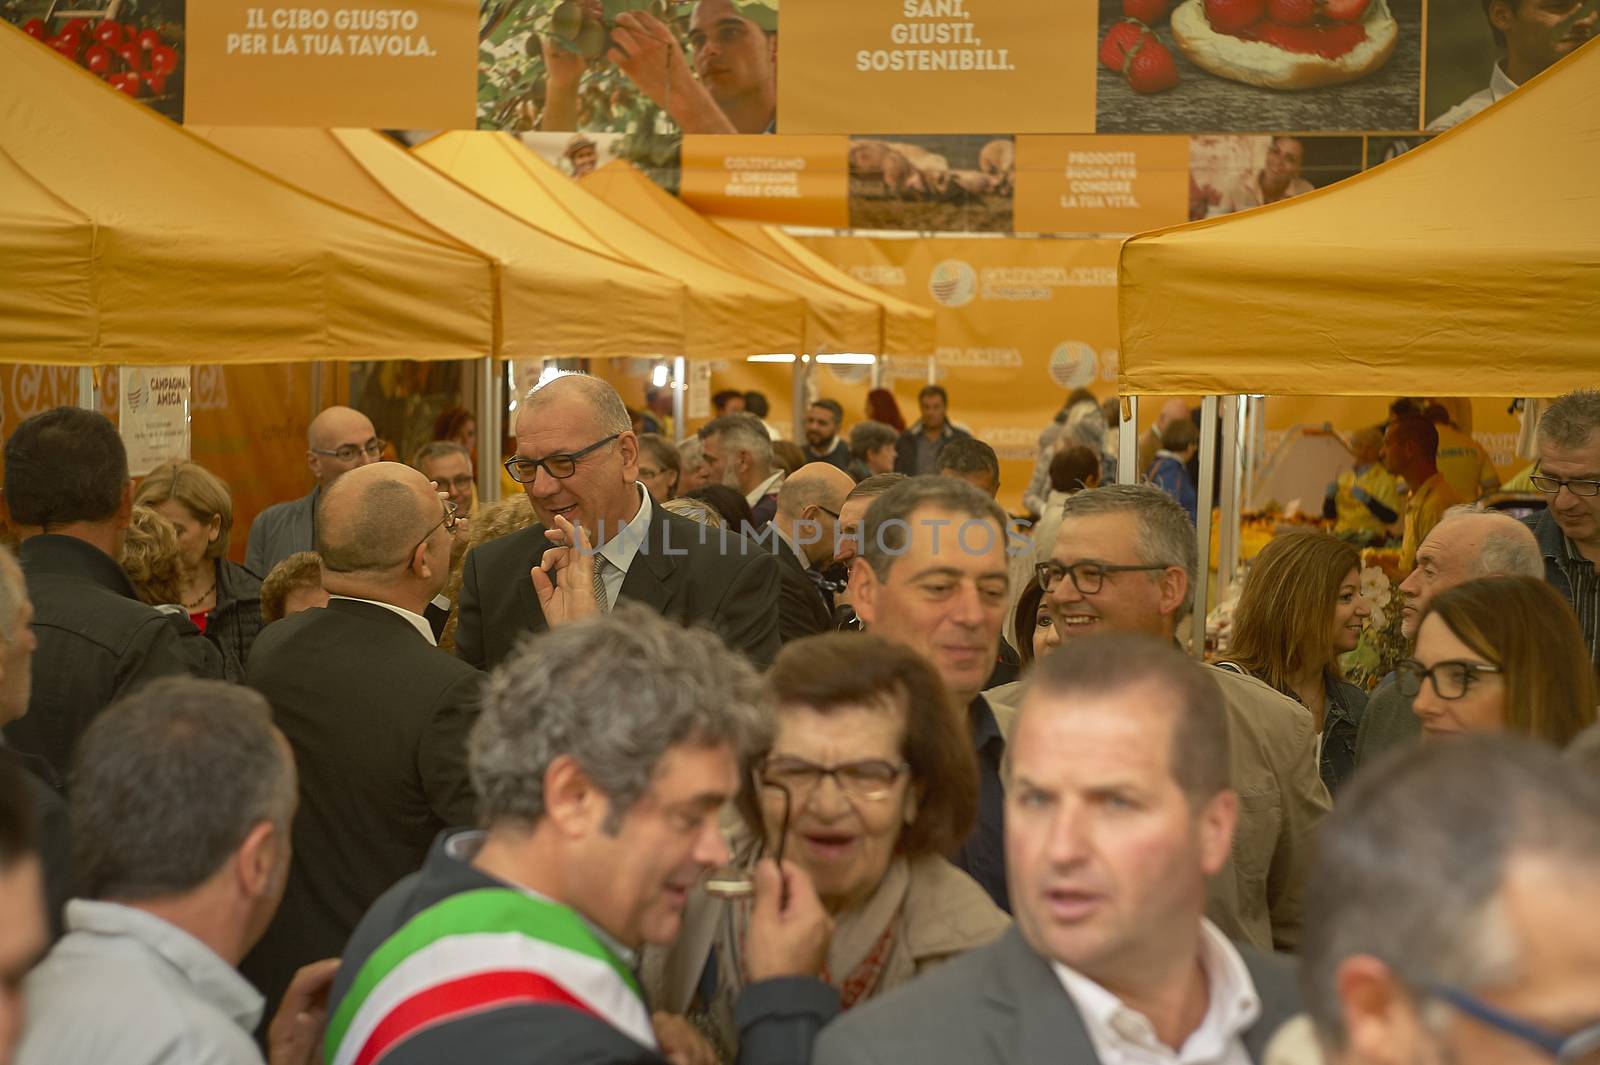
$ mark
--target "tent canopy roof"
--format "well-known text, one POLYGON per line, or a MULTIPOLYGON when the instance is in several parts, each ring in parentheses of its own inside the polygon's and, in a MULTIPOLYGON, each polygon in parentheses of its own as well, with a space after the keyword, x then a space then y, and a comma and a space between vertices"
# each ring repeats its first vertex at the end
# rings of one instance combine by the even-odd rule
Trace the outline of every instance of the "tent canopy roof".
POLYGON ((494 263, 467 248, 422 237, 346 210, 229 156, 129 98, 7 23, 0 28, 0 200, 35 216, 29 227, 5 226, 0 253, 14 267, 0 291, 0 362, 183 364, 199 361, 286 361, 315 359, 468 358, 495 351, 494 263), (90 245, 68 225, 74 217, 88 221, 90 245))
POLYGON ((1465 396, 1555 395, 1594 379, 1600 322, 1600 181, 1600 45, 1591 42, 1483 113, 1398 158, 1336 185, 1256 210, 1136 236, 1123 247, 1120 266, 1121 391, 1145 394, 1225 393, 1382 395, 1448 393, 1465 396))

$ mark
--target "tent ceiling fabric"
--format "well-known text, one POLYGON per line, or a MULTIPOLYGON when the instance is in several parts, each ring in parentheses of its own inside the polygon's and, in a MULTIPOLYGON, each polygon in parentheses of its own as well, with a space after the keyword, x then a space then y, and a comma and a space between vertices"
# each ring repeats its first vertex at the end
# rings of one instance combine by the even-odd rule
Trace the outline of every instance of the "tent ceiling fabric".
POLYGON ((682 304, 687 338, 683 354, 693 358, 737 358, 752 354, 803 351, 806 304, 800 298, 733 272, 681 249, 604 203, 509 134, 489 131, 454 131, 439 135, 411 150, 417 157, 524 221, 602 255, 611 255, 684 284, 688 294, 682 304))
POLYGON ((0 362, 183 364, 198 362, 267 362, 323 359, 470 358, 495 351, 495 263, 462 247, 425 239, 351 212, 244 164, 118 92, 9 24, 0 24, 0 150, 9 162, 0 169, 0 200, 38 213, 48 197, 59 203, 42 220, 5 236, 5 318, 0 320, 0 362), (88 248, 61 223, 74 216, 87 220, 92 243, 88 248), (63 263, 63 243, 75 240, 84 259, 63 263))
POLYGON ((1390 162, 1338 184, 1257 210, 1140 235, 1125 243, 1120 261, 1121 392, 1137 394, 1402 395, 1447 391, 1459 396, 1556 395, 1594 380, 1600 358, 1600 106, 1600 46, 1593 41, 1475 118, 1390 162))
POLYGON ((500 264, 501 354, 511 358, 575 356, 651 356, 682 350, 682 285, 609 257, 593 254, 526 224, 425 164, 382 133, 357 129, 210 127, 196 131, 232 154, 318 194, 422 236, 452 243, 492 258, 500 264), (608 307, 606 316, 592 313, 595 305, 608 307))

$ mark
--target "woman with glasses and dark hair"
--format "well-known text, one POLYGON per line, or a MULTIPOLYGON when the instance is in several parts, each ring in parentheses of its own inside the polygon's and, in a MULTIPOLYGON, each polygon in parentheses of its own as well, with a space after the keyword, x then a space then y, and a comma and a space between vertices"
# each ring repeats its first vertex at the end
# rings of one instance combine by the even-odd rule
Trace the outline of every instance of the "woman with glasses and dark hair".
MULTIPOLYGON (((839 990, 845 1009, 908 981, 928 967, 993 941, 1010 923, 977 883, 942 857, 965 839, 977 814, 978 782, 971 746, 938 673, 915 653, 872 634, 834 633, 793 641, 780 653, 769 675, 777 710, 771 747, 757 754, 736 802, 742 823, 730 841, 734 869, 748 871, 763 854, 776 854, 805 868, 835 923, 834 933, 822 977, 839 990)), ((677 943, 666 954, 646 960, 646 976, 656 1008, 705 1020, 726 1060, 735 1060, 737 1035, 732 1006, 743 986, 742 950, 749 903, 697 892, 690 902, 677 943)))
POLYGON ((1596 683, 1587 648, 1570 605, 1544 581, 1528 577, 1494 577, 1469 581, 1432 597, 1419 622, 1414 659, 1401 663, 1397 677, 1401 693, 1410 697, 1426 741, 1468 732, 1508 732, 1537 738, 1562 748, 1596 720, 1596 683))

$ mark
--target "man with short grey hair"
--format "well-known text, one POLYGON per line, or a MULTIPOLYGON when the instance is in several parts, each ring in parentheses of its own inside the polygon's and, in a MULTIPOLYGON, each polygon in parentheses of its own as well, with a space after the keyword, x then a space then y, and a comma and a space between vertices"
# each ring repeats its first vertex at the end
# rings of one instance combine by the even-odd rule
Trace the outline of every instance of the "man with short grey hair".
MULTIPOLYGON (((1230 720, 1232 788, 1241 798, 1230 869, 1210 880, 1206 915, 1231 938, 1267 950, 1293 951, 1298 945, 1310 836, 1332 801, 1318 771, 1316 730, 1309 711, 1267 685, 1248 676, 1208 667, 1223 693, 1230 720)), ((1147 485, 1111 485, 1076 493, 1064 502, 1061 528, 1048 560, 1036 569, 1053 621, 1064 642, 1106 632, 1138 632, 1173 642, 1179 622, 1190 612, 1198 560, 1194 531, 1184 510, 1160 489, 1147 485)))
POLYGON ((438 490, 446 493, 461 515, 465 516, 471 512, 474 500, 474 475, 471 454, 465 446, 451 440, 436 440, 422 446, 414 454, 411 464, 437 485, 438 490))
POLYGON ((859 483, 872 476, 894 472, 896 462, 898 434, 892 427, 882 422, 867 420, 853 426, 849 434, 849 447, 852 460, 848 470, 859 483))
POLYGON ((867 510, 850 576, 851 602, 866 631, 878 633, 923 655, 938 670, 972 740, 979 767, 979 812, 974 831, 952 861, 979 882, 1002 909, 1008 909, 1004 851, 1004 795, 999 771, 1006 743, 994 712, 982 694, 995 668, 1009 595, 1007 519, 1003 510, 989 497, 961 479, 920 475, 904 479, 873 500, 867 510))
POLYGON ((1503 1065, 1594 1061, 1600 1042, 1600 781, 1543 744, 1511 736, 1467 736, 1447 744, 1423 745, 1397 753, 1353 778, 1319 833, 1301 964, 1301 983, 1318 1042, 1329 1065, 1503 1065))
POLYGON ((475 716, 481 673, 437 648, 423 610, 447 581, 454 506, 439 497, 423 474, 405 465, 384 462, 353 469, 323 493, 319 502, 317 536, 328 605, 286 617, 263 630, 248 661, 246 682, 264 695, 299 764, 301 807, 295 826, 296 845, 283 908, 243 968, 272 1003, 298 966, 337 953, 372 900, 421 862, 438 831, 471 821, 475 803, 466 769, 464 742, 475 716))
POLYGON ((1600 579, 1595 566, 1600 560, 1600 389, 1581 389, 1555 399, 1539 421, 1537 468, 1530 481, 1549 500, 1547 509, 1525 520, 1536 536, 1545 562, 1545 577, 1574 607, 1595 667, 1600 671, 1600 579))
MULTIPOLYGON (((128 1065, 259 1064, 261 1057, 250 1035, 263 1011, 263 998, 235 968, 269 923, 281 897, 291 852, 290 831, 296 805, 295 763, 262 698, 247 689, 218 682, 184 678, 155 681, 105 711, 86 732, 76 759, 70 809, 82 895, 67 905, 67 934, 27 979, 28 1024, 18 1059, 20 1065, 115 1061, 128 1065)), ((325 992, 338 962, 329 959, 298 972, 266 1039, 272 1065, 312 1062, 322 1021, 316 1002, 325 992)))
MULTIPOLYGON (((740 767, 770 733, 770 698, 753 668, 706 631, 676 626, 643 607, 626 604, 522 644, 488 680, 469 755, 482 830, 441 835, 422 868, 377 900, 350 941, 332 997, 326 1061, 339 1065, 381 1057, 389 1065, 423 1065, 438 1062, 655 1063, 715 1060, 703 1038, 680 1018, 651 1015, 634 975, 642 947, 669 944, 678 934, 685 905, 707 872, 731 859, 718 816, 739 788, 740 767)), ((756 866, 744 955, 750 981, 737 1006, 743 1063, 808 1063, 813 1035, 838 1009, 838 993, 816 979, 829 943, 828 920, 808 876, 797 866, 766 859, 756 866)))
POLYGON ((747 413, 735 413, 721 416, 707 423, 698 433, 710 483, 720 483, 739 490, 751 507, 754 527, 758 530, 770 522, 776 511, 777 497, 784 475, 782 470, 775 470, 771 438, 759 418, 747 413))
MULTIPOLYGON (((1421 615, 1433 597, 1469 580, 1497 576, 1543 577, 1544 564, 1535 535, 1520 521, 1503 513, 1479 510, 1475 505, 1461 505, 1451 508, 1425 538, 1418 551, 1416 566, 1401 584, 1390 608, 1402 610, 1401 629, 1406 640, 1414 642, 1421 615)), ((1412 710, 1412 698, 1401 693, 1396 674, 1390 674, 1373 690, 1359 723, 1355 754, 1358 767, 1391 748, 1417 742, 1421 736, 1421 723, 1412 710)))
POLYGON ((458 657, 484 670, 502 662, 526 633, 540 633, 613 608, 624 599, 642 603, 683 623, 706 623, 730 645, 763 665, 770 663, 780 647, 778 620, 779 571, 772 554, 736 531, 713 531, 656 505, 638 477, 640 445, 620 396, 607 382, 582 374, 562 374, 533 390, 524 400, 516 419, 517 453, 504 464, 509 475, 522 484, 538 521, 532 526, 481 544, 466 554, 455 643, 458 657))

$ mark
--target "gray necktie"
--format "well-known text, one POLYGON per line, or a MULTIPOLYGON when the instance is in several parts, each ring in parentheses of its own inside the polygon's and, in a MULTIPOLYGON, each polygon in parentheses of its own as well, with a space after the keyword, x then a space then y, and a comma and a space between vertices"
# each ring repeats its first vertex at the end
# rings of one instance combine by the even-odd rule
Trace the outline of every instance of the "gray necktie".
POLYGON ((593 574, 592 585, 594 598, 601 613, 609 613, 610 608, 604 580, 604 572, 608 562, 604 556, 596 552, 591 556, 593 561, 593 574))

